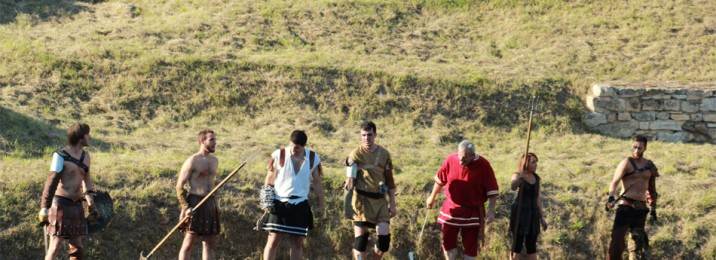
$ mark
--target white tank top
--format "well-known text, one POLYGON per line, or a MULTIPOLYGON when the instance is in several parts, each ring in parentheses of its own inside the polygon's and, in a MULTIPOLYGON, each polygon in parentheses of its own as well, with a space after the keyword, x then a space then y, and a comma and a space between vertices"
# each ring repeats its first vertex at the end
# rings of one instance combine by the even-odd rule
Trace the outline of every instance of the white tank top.
POLYGON ((275 199, 284 202, 288 202, 292 204, 297 204, 308 199, 308 194, 310 190, 312 172, 321 162, 319 155, 315 153, 313 168, 310 168, 310 150, 304 147, 304 160, 302 165, 293 165, 293 160, 291 160, 290 148, 281 148, 285 150, 285 159, 283 167, 280 166, 281 153, 279 148, 271 154, 274 161, 274 165, 277 170, 276 177, 274 181, 274 186, 276 193, 275 199), (300 167, 300 169, 297 173, 294 169, 300 167))

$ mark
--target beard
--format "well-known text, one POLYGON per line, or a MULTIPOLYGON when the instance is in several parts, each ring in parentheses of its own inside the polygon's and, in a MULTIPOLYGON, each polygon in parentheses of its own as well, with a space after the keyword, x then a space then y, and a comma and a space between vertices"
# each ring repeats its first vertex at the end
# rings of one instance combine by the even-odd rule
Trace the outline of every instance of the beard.
POLYGON ((643 152, 641 153, 633 152, 632 155, 633 158, 638 159, 642 158, 643 156, 643 152))
POLYGON ((210 153, 214 153, 215 151, 215 147, 206 147, 206 150, 210 153))

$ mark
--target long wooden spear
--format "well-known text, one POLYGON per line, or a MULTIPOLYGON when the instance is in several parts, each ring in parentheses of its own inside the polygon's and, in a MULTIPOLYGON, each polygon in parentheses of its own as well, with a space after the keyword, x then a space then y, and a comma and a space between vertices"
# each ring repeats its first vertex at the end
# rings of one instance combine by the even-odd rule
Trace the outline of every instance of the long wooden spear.
MULTIPOLYGON (((527 140, 524 155, 524 159, 522 169, 524 172, 527 168, 528 164, 528 156, 530 144, 532 127, 533 112, 534 112, 536 104, 536 97, 533 96, 530 101, 530 110, 528 122, 527 140)), ((518 192, 518 206, 516 212, 515 224, 513 228, 512 237, 513 239, 512 244, 512 248, 515 248, 518 242, 517 239, 519 230, 520 214, 522 204, 523 190, 524 179, 520 184, 518 192)))

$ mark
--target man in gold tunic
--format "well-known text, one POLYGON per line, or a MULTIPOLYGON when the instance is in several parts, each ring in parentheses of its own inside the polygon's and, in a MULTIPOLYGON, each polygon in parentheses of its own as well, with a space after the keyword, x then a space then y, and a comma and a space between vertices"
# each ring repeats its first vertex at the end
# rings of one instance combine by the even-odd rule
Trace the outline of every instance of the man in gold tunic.
POLYGON ((357 259, 368 259, 366 250, 370 234, 368 228, 375 228, 378 235, 374 250, 379 259, 389 250, 390 244, 390 219, 396 216, 397 212, 395 201, 395 184, 392 172, 393 168, 390 153, 384 148, 374 143, 377 133, 376 125, 370 121, 360 124, 361 145, 353 150, 346 160, 347 173, 346 188, 353 191, 351 204, 353 211, 354 230, 355 234, 353 248, 353 256, 357 259))

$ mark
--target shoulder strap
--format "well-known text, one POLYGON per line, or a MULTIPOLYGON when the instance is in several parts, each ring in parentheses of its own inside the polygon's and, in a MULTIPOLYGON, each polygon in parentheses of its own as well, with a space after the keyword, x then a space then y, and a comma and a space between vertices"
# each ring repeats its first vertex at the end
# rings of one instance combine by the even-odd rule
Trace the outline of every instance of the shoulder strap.
POLYGON ((314 166, 315 159, 316 153, 314 151, 310 150, 309 151, 309 170, 313 170, 314 166))
POLYGON ((636 164, 634 160, 630 157, 627 158, 630 164, 632 165, 633 169, 631 172, 625 174, 623 177, 627 177, 636 173, 638 169, 636 164))
POLYGON ((67 152, 63 149, 62 149, 57 153, 66 161, 68 161, 73 163, 85 170, 85 172, 89 172, 89 167, 83 163, 83 161, 85 157, 85 152, 83 149, 81 156, 79 160, 74 158, 67 152))
POLYGON ((280 151, 279 166, 282 167, 284 166, 285 162, 285 148, 281 148, 280 151))

